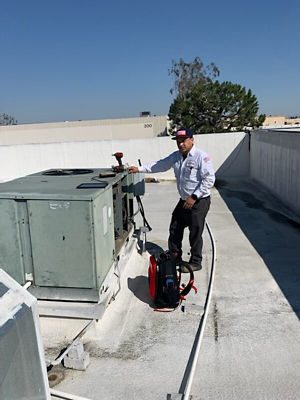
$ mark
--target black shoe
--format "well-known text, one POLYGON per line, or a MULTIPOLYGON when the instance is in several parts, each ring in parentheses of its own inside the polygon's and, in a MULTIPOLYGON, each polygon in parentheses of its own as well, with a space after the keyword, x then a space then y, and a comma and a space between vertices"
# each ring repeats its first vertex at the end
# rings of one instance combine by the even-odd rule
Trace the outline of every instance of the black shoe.
POLYGON ((189 263, 189 264, 191 267, 193 271, 197 271, 202 269, 202 265, 197 265, 189 263))
POLYGON ((185 266, 190 266, 193 271, 197 271, 202 269, 202 267, 201 265, 197 265, 189 262, 183 261, 181 261, 180 265, 180 269, 182 273, 188 273, 190 272, 188 268, 185 266))

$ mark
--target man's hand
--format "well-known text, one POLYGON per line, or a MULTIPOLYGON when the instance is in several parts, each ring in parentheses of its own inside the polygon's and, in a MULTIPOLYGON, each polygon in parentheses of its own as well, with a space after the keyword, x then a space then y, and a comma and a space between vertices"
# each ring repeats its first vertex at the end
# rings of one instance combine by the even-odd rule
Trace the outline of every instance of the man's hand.
POLYGON ((131 173, 135 173, 139 172, 138 167, 134 166, 130 166, 129 168, 128 166, 128 172, 131 173))
POLYGON ((191 209, 195 203, 196 202, 191 196, 187 198, 183 206, 184 209, 191 209))

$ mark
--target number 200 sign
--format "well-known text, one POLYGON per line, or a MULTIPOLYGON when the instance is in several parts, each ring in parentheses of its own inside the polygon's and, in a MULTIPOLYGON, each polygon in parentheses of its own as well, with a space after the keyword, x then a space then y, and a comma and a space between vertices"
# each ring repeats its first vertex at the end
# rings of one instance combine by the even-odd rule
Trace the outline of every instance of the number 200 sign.
POLYGON ((152 128, 152 124, 146 123, 148 124, 144 124, 144 128, 152 128))

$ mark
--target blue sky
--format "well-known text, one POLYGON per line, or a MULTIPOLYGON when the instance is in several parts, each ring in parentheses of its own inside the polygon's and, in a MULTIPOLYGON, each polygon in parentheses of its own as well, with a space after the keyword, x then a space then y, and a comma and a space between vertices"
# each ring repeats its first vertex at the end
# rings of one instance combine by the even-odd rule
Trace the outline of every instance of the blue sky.
POLYGON ((173 59, 191 61, 198 55, 206 65, 213 60, 220 70, 220 80, 228 80, 251 89, 258 99, 261 112, 268 114, 300 115, 300 54, 299 50, 300 36, 299 20, 300 2, 294 0, 288 1, 222 1, 216 0, 210 3, 199 0, 122 1, 80 0, 0 0, 0 47, 1 51, 0 70, 0 113, 4 112, 14 116, 21 123, 132 117, 138 116, 140 111, 148 110, 157 115, 167 114, 172 100, 169 90, 173 83, 167 72, 173 59))

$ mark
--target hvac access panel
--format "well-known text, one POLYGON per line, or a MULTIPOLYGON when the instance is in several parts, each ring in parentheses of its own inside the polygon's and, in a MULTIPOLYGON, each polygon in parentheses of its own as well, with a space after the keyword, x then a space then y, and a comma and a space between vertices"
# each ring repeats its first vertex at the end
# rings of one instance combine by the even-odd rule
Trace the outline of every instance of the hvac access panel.
POLYGON ((32 247, 33 272, 35 279, 35 284, 39 286, 43 286, 85 288, 91 288, 96 287, 96 273, 93 243, 93 239, 91 203, 82 201, 63 201, 29 200, 27 203, 29 218, 30 234, 32 247), (90 269, 85 267, 90 265, 90 269))

